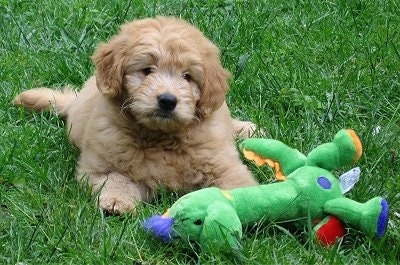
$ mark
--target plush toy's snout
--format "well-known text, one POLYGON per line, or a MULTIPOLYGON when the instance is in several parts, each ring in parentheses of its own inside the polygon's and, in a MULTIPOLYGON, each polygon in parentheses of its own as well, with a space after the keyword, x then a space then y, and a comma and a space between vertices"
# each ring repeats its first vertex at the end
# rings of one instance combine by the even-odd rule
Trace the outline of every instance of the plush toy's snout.
POLYGON ((157 237, 161 239, 165 242, 167 242, 171 241, 174 235, 172 228, 172 226, 174 222, 172 218, 164 216, 156 215, 146 220, 143 224, 144 229, 149 232, 151 232, 157 237))

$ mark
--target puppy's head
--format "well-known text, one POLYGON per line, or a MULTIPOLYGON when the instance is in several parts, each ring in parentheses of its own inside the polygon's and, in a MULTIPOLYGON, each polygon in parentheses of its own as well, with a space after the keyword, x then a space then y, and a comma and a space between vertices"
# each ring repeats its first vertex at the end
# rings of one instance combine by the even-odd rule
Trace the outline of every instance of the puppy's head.
POLYGON ((120 32, 107 43, 99 45, 92 58, 96 67, 96 77, 97 85, 102 94, 111 98, 120 99, 123 108, 131 113, 139 123, 151 130, 171 131, 178 130, 197 120, 204 119, 223 104, 228 87, 229 73, 221 66, 218 48, 206 38, 198 29, 179 19, 160 17, 133 21, 122 26, 120 32))

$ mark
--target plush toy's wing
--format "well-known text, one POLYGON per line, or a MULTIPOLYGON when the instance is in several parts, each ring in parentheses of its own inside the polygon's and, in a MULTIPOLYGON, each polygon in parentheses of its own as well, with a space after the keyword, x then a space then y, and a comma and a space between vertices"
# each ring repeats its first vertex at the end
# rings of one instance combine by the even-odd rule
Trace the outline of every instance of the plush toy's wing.
POLYGON ((206 216, 204 220, 203 227, 200 236, 199 242, 202 248, 210 248, 212 249, 217 248, 221 249, 226 248, 241 249, 240 240, 242 236, 242 226, 239 218, 234 208, 226 203, 216 201, 208 206, 206 216))
POLYGON ((330 171, 345 166, 352 164, 358 161, 362 153, 362 145, 360 140, 356 133, 352 130, 341 129, 335 136, 333 141, 329 143, 325 143, 320 145, 313 150, 308 154, 306 163, 307 165, 320 167, 330 171))
POLYGON ((266 164, 273 168, 276 176, 278 180, 284 180, 287 175, 288 175, 296 169, 304 165, 305 163, 306 157, 296 149, 291 148, 285 144, 277 140, 272 139, 252 138, 247 138, 240 144, 240 148, 244 155, 247 159, 252 160, 259 166, 266 164))

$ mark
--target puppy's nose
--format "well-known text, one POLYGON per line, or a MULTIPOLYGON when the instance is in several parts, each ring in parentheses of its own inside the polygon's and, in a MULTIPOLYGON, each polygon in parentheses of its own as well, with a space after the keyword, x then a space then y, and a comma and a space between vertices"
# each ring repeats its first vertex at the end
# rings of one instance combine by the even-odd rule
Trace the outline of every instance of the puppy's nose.
POLYGON ((158 101, 159 107, 163 110, 167 111, 171 111, 176 107, 177 103, 177 98, 173 95, 170 93, 164 93, 160 95, 159 95, 157 99, 158 101))

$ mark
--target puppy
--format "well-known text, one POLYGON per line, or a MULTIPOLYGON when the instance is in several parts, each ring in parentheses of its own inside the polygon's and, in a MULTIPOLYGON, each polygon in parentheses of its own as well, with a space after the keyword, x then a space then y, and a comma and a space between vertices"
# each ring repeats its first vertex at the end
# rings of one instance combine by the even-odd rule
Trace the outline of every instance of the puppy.
POLYGON ((225 189, 258 184, 240 160, 233 137, 235 135, 248 136, 255 128, 252 123, 232 119, 225 101, 225 96, 228 90, 229 73, 222 68, 219 56, 219 51, 198 29, 179 19, 162 17, 132 21, 122 26, 119 33, 106 43, 99 45, 92 58, 96 68, 95 75, 90 78, 79 93, 67 87, 62 91, 40 88, 25 91, 15 97, 14 104, 38 111, 54 107, 60 115, 66 117, 68 137, 81 151, 77 169, 77 179, 90 185, 94 194, 98 195, 99 206, 106 212, 121 213, 133 210, 138 201, 152 199, 155 189, 162 187, 186 191, 214 185, 225 189))

